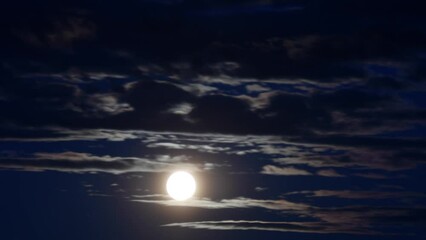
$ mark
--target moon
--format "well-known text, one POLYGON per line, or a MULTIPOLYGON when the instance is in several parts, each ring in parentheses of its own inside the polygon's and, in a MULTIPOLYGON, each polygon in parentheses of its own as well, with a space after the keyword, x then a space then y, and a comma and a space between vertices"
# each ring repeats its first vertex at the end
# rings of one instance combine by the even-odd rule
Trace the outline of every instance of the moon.
POLYGON ((167 191, 171 198, 178 201, 182 201, 186 200, 190 198, 194 195, 196 188, 196 182, 194 178, 190 173, 183 171, 179 171, 172 174, 171 174, 167 181, 166 187, 167 191))

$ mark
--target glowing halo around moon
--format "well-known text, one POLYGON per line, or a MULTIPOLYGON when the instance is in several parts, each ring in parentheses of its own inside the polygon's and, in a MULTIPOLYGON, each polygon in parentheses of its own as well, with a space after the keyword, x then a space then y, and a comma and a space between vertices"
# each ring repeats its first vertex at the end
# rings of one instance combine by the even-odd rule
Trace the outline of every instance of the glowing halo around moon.
POLYGON ((178 201, 182 201, 186 200, 190 198, 194 195, 196 188, 196 184, 195 180, 193 176, 187 172, 183 171, 177 171, 170 175, 170 176, 167 181, 166 187, 167 191, 171 198, 178 201))

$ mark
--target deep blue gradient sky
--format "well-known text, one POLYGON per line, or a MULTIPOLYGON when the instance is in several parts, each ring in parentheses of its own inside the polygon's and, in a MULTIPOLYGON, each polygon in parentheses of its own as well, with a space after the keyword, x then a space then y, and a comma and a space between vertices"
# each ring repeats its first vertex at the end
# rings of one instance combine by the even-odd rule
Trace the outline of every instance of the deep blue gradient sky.
POLYGON ((234 239, 290 239, 365 240, 425 239, 426 235, 426 165, 426 16, 420 1, 309 0, 267 1, 154 0, 112 1, 32 1, 3 2, 0 8, 0 164, 0 239, 17 240, 84 239, 234 239), (198 185, 196 195, 189 201, 177 202, 166 195, 165 184, 168 176, 178 169, 193 173, 198 185))

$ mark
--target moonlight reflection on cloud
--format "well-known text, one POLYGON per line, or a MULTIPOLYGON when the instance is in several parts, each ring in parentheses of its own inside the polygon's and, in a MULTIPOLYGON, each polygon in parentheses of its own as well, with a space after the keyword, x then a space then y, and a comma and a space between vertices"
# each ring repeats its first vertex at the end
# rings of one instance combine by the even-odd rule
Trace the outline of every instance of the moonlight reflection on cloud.
POLYGON ((177 171, 179 172, 175 172, 169 177, 166 185, 167 191, 171 198, 178 201, 182 201, 186 200, 190 198, 194 195, 196 188, 196 183, 194 177, 190 174, 184 171, 177 171))

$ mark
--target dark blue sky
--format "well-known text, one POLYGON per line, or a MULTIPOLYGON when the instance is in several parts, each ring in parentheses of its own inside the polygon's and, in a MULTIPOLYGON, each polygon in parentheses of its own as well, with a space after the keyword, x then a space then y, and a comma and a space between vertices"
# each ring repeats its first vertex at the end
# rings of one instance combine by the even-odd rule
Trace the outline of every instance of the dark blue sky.
POLYGON ((111 1, 31 1, 3 2, 0 11, 0 172, 0 239, 103 239, 331 239, 424 239, 426 235, 426 189, 425 185, 426 135, 426 16, 420 1, 382 1, 292 0, 284 1, 136 0, 123 2, 111 1), (178 169, 193 173, 198 185, 196 195, 189 201, 176 202, 166 194, 165 185, 168 176, 178 169))

